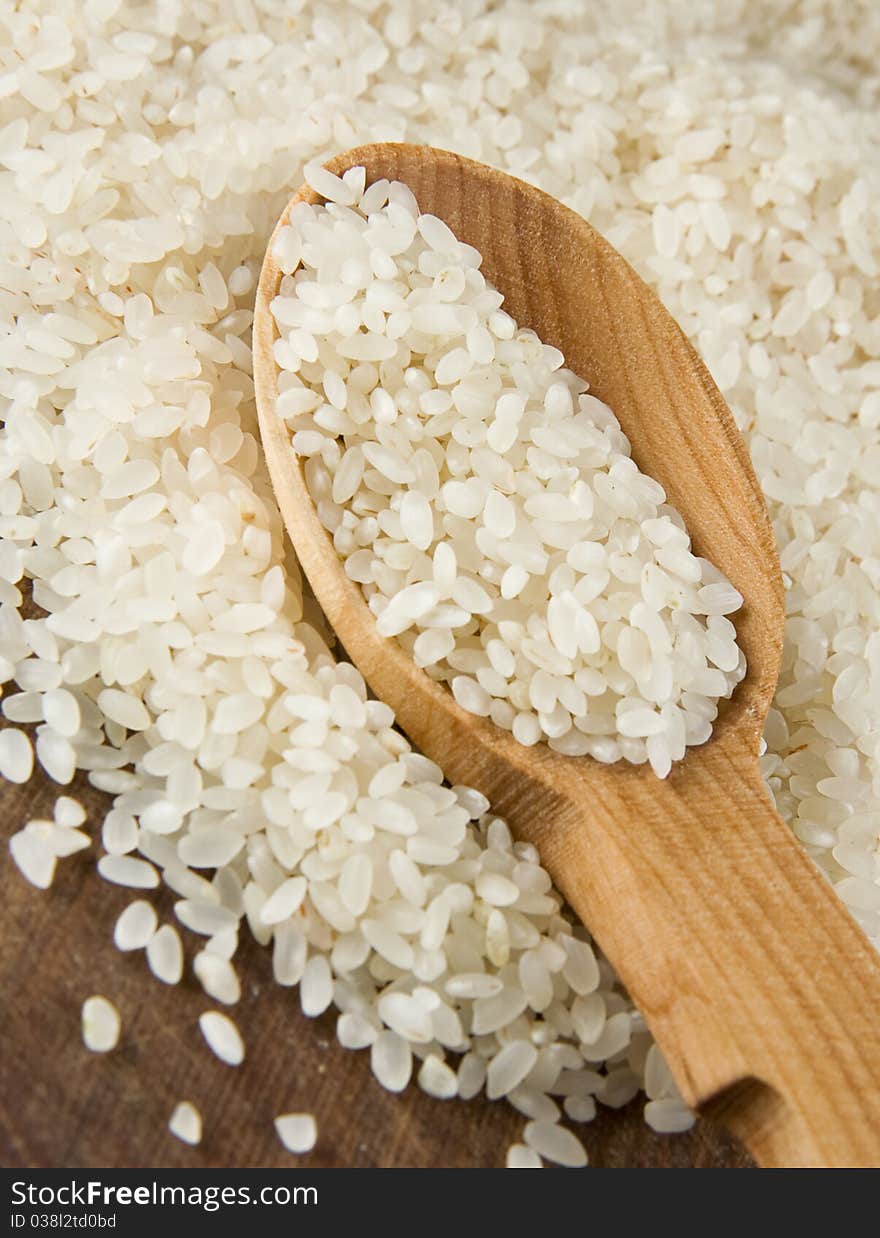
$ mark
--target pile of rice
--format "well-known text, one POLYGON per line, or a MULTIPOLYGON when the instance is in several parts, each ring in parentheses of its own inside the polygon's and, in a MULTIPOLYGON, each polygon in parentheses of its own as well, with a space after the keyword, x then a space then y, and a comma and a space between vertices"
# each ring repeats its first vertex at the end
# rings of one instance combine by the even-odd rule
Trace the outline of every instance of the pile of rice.
MULTIPOLYGON (((880 943, 878 837, 880 426, 880 9, 871 1, 579 2, 295 4, 273 0, 139 6, 115 0, 44 0, 2 9, 0 158, 4 428, 0 449, 0 675, 4 686, 0 773, 22 783, 34 764, 63 787, 80 768, 113 799, 96 843, 103 877, 148 890, 163 879, 177 894, 188 962, 212 999, 229 1007, 240 987, 232 960, 241 924, 272 948, 278 983, 296 986, 309 1015, 336 1006, 340 1042, 369 1050, 378 1080, 400 1090, 412 1075, 434 1096, 506 1095, 530 1121, 510 1164, 584 1163, 580 1141, 556 1120, 588 1121, 597 1103, 621 1104, 646 1087, 648 1121, 665 1130, 690 1121, 640 1019, 581 929, 573 931, 533 849, 515 842, 479 794, 444 785, 441 771, 411 749, 351 666, 338 662, 286 548, 255 433, 249 342, 255 281, 272 225, 307 164, 364 141, 402 139, 447 147, 529 179, 589 218, 649 280, 706 360, 746 435, 774 520, 788 595, 787 643, 780 686, 767 722, 763 770, 784 817, 873 941, 880 943), (40 608, 23 618, 23 593, 40 608)), ((13 856, 36 885, 49 885, 57 860, 91 841, 75 805, 62 796, 53 822, 32 823, 13 838, 13 856)), ((137 910, 119 934, 144 946, 160 980, 178 975, 177 930, 137 910)))
POLYGON ((442 220, 422 212, 407 185, 379 179, 365 190, 365 168, 352 166, 340 176, 309 166, 306 180, 327 199, 323 205, 295 204, 273 245, 283 278, 270 306, 278 331, 273 353, 280 369, 275 410, 290 428, 293 453, 305 459, 306 484, 349 577, 360 584, 382 636, 394 636, 430 676, 448 683, 459 705, 509 731, 526 747, 543 739, 563 755, 645 764, 663 779, 690 746, 710 737, 719 699, 729 697, 746 670, 729 615, 744 599, 711 563, 694 555, 684 522, 656 481, 640 472, 613 411, 587 392, 587 383, 562 366, 563 354, 517 324, 501 307, 503 296, 482 276, 480 252, 460 242, 442 220))

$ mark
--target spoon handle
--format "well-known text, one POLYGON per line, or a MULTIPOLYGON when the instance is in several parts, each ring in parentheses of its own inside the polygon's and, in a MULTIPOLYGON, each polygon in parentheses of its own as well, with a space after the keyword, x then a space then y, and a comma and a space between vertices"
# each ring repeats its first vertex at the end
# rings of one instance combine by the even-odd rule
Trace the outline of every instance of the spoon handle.
POLYGON ((574 908, 590 927, 651 1027, 687 1103, 730 1126, 763 1166, 880 1167, 880 957, 771 806, 753 756, 728 736, 690 754, 665 783, 640 777, 599 780, 573 766, 564 809, 554 812, 540 841, 542 856, 574 908))

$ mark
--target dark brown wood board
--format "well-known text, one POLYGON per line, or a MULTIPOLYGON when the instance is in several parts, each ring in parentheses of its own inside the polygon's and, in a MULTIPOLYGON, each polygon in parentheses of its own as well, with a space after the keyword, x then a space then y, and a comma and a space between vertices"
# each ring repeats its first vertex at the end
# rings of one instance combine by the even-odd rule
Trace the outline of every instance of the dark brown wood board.
MULTIPOLYGON (((44 893, 28 885, 15 868, 4 842, 2 861, 3 916, 0 937, 0 1001, 3 1007, 3 1052, 0 1056, 0 1162, 11 1167, 503 1167, 507 1146, 520 1138, 526 1119, 501 1102, 432 1100, 412 1084, 402 1096, 390 1095, 371 1077, 368 1054, 344 1050, 336 1042, 332 1012, 314 1021, 301 1015, 296 992, 273 983, 268 954, 245 934, 236 960, 244 995, 234 1014, 248 1046, 245 1063, 238 1069, 225 1066, 209 1052, 196 1025, 199 1014, 213 1006, 189 970, 179 986, 165 986, 151 976, 142 951, 123 956, 111 942, 114 920, 136 893, 105 883, 96 873, 91 850, 60 861, 53 887, 44 893), (109 1055, 88 1053, 80 1036, 81 1003, 93 993, 105 994, 123 1015, 120 1045, 109 1055), (291 1109, 315 1112, 319 1134, 316 1149, 305 1158, 289 1155, 277 1140, 272 1118, 291 1109), (192 1149, 170 1136, 166 1125, 176 1102, 191 1099, 204 1115, 204 1142, 192 1149)), ((686 1135, 660 1137, 645 1127, 638 1101, 619 1113, 602 1109, 593 1123, 578 1127, 594 1167, 746 1167, 751 1163, 742 1149, 704 1122, 686 1135)), ((36 776, 23 788, 0 783, 4 840, 33 816, 51 816, 54 799, 64 790, 36 776)), ((110 799, 78 779, 73 791, 89 809, 89 831, 98 832, 110 799)), ((172 899, 166 890, 151 898, 164 919, 173 919, 172 899)), ((197 938, 182 930, 190 959, 197 938)))

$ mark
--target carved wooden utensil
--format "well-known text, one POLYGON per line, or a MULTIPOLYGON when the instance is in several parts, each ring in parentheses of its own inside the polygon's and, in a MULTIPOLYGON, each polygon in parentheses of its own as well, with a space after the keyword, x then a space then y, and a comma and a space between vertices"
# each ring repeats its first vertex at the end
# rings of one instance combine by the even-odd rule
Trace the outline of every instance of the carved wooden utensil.
MULTIPOLYGON (((414 743, 455 781, 481 789, 519 836, 534 843, 557 885, 599 942, 646 1018, 688 1103, 729 1125, 764 1166, 880 1166, 880 960, 768 801, 757 766, 759 737, 778 675, 783 635, 783 592, 773 535, 762 496, 731 414, 699 358, 663 306, 622 257, 580 217, 543 193, 489 167, 430 147, 377 143, 340 154, 326 165, 334 173, 364 164, 368 183, 384 177, 407 183, 423 211, 435 214, 482 254, 484 274, 503 292, 508 312, 563 352, 566 362, 618 416, 640 468, 661 483, 691 532, 695 549, 723 570, 746 600, 736 624, 749 672, 721 713, 709 743, 689 751, 664 782, 647 768, 560 756, 542 744, 526 749, 492 722, 462 711, 446 688, 431 681, 393 640, 380 637, 358 586, 350 581, 317 515, 283 423, 276 415, 275 327, 269 307, 282 278, 269 247, 258 290, 254 328, 254 367, 262 439, 280 510, 311 586, 350 657, 414 743)), ((322 201, 305 186, 291 201, 322 201)))

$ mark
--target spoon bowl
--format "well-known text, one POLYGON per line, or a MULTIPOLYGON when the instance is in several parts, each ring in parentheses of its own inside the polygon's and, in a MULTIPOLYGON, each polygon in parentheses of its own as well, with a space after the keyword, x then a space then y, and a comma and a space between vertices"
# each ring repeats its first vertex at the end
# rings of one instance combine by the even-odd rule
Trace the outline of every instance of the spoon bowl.
MULTIPOLYGON (((459 707, 446 687, 429 679, 395 640, 381 637, 359 587, 348 579, 328 533, 320 523, 285 425, 275 411, 278 372, 272 349, 278 333, 269 307, 283 278, 269 245, 257 293, 254 327, 254 372, 261 433, 269 471, 284 521, 314 593, 352 660, 416 746, 440 765, 450 780, 482 790, 519 836, 535 844, 554 881, 601 945, 651 1027, 687 1103, 727 1123, 764 1165, 880 1165, 880 971, 876 954, 772 807, 757 766, 761 730, 779 674, 784 620, 782 580, 768 513, 735 421, 702 362, 667 311, 620 254, 579 216, 546 194, 512 177, 449 152, 403 144, 375 144, 340 154, 325 165, 335 174, 364 165, 368 184, 382 177, 407 183, 423 211, 434 214, 483 255, 482 272, 505 296, 505 310, 563 353, 567 367, 590 383, 590 392, 614 409, 640 469, 660 482, 691 533, 694 550, 722 570, 745 599, 734 620, 749 671, 729 702, 723 702, 711 737, 659 781, 649 768, 561 756, 542 743, 525 749, 507 732, 459 707)), ((323 201, 306 185, 295 194, 277 225, 283 226, 293 203, 323 201)))

